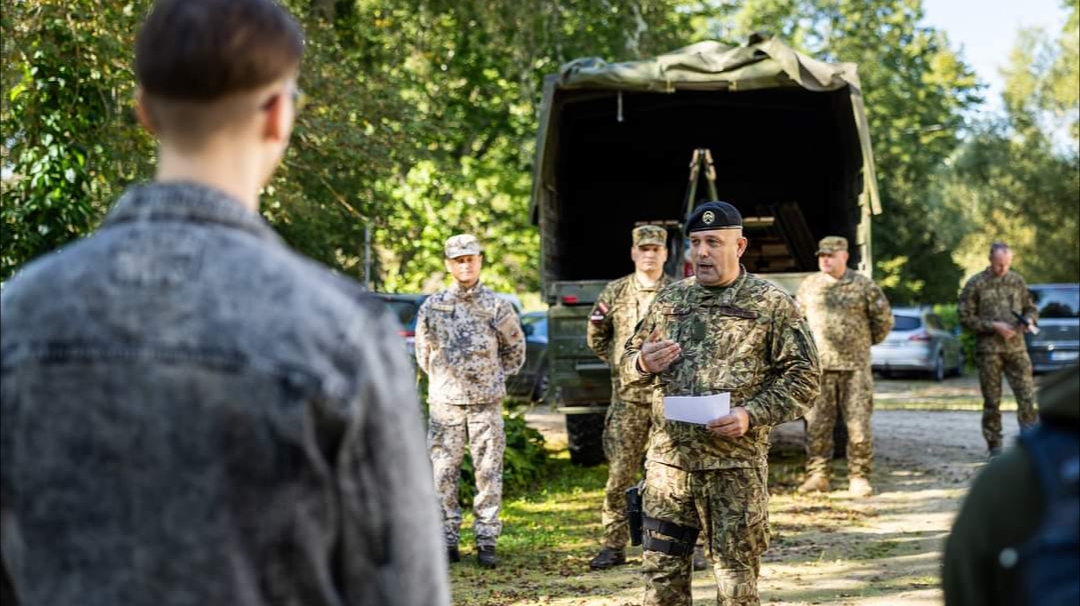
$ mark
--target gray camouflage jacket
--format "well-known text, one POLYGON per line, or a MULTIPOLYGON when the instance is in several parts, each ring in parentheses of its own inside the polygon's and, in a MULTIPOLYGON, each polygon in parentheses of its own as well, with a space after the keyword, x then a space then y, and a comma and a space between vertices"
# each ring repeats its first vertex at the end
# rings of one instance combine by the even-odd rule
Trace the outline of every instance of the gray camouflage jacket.
POLYGON ((466 291, 455 284, 427 298, 421 306, 416 324, 415 351, 418 366, 429 376, 428 400, 433 403, 461 405, 500 402, 506 395, 505 378, 518 372, 525 360, 526 344, 520 321, 513 307, 480 282, 466 291))
POLYGON ((0 339, 2 402, 0 433, 0 500, 4 572, 23 604, 138 605, 235 604, 239 605, 448 604, 448 575, 411 368, 391 315, 361 288, 290 251, 259 216, 218 191, 194 184, 152 184, 130 188, 95 234, 27 266, 3 288, 0 339))
POLYGON ((803 416, 818 395, 821 372, 818 355, 809 328, 792 299, 777 286, 744 272, 727 288, 709 288, 701 285, 692 277, 671 284, 659 292, 637 333, 628 342, 621 375, 624 381, 651 382, 655 386, 653 402, 653 430, 649 442, 647 459, 691 471, 697 470, 765 466, 771 427, 803 416), (750 429, 741 438, 732 439, 716 436, 701 425, 665 420, 663 412, 663 396, 705 395, 730 391, 732 407, 743 406, 750 417, 750 429), (661 374, 642 373, 636 366, 641 345, 658 326, 665 337, 678 342, 683 350, 679 358, 661 374))

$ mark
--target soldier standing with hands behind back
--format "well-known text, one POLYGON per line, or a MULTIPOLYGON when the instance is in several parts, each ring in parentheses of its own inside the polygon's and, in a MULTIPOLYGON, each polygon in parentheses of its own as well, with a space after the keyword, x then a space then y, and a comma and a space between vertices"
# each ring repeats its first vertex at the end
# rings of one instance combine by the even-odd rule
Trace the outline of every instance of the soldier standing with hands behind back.
POLYGON ((869 479, 873 452, 870 420, 873 408, 873 385, 870 367, 870 347, 886 338, 894 323, 890 305, 879 287, 870 279, 848 268, 848 243, 845 237, 827 236, 820 241, 817 253, 820 272, 806 278, 800 286, 796 298, 813 332, 822 366, 821 392, 815 405, 806 415, 807 428, 808 478, 798 489, 799 493, 828 492, 833 450, 833 434, 838 406, 848 429, 847 459, 849 470, 849 494, 861 498, 873 494, 869 479))
POLYGON ((603 536, 602 550, 588 563, 592 570, 601 570, 625 563, 625 546, 629 539, 625 506, 625 491, 632 486, 641 467, 650 426, 652 387, 640 385, 623 385, 619 376, 619 366, 625 351, 625 344, 648 309, 658 290, 670 281, 663 271, 667 255, 667 232, 662 226, 644 225, 633 228, 631 254, 636 271, 608 284, 600 294, 590 316, 587 334, 589 348, 612 368, 612 399, 606 414, 603 444, 609 467, 602 512, 603 536))
POLYGON ((1000 405, 1002 372, 1006 376, 1017 401, 1019 426, 1023 429, 1036 423, 1033 372, 1023 336, 1037 321, 1037 309, 1024 280, 1019 274, 1010 270, 1014 254, 1004 242, 994 242, 990 249, 988 267, 968 280, 960 295, 958 309, 962 325, 976 334, 976 363, 984 403, 982 429, 991 458, 1001 453, 1002 435, 1000 405))
POLYGON ((643 490, 645 605, 690 605, 691 555, 696 536, 703 531, 717 582, 717 604, 747 606, 759 605, 757 586, 761 555, 768 546, 768 516, 767 457, 771 427, 803 416, 817 394, 820 376, 817 352, 810 331, 794 301, 777 286, 747 273, 738 260, 748 245, 742 234, 742 217, 733 205, 723 202, 705 202, 694 211, 687 224, 695 275, 661 289, 627 348, 621 371, 623 381, 653 384, 653 428, 647 451, 645 486, 643 490), (730 392, 731 413, 701 425, 665 419, 663 397, 718 394, 730 392))
POLYGON ((503 458, 506 444, 502 411, 506 376, 518 372, 525 359, 525 341, 520 321, 513 307, 479 282, 482 261, 480 244, 473 235, 463 234, 450 237, 445 244, 445 264, 455 283, 426 299, 418 312, 415 348, 418 366, 429 375, 429 426, 428 441, 436 489, 442 507, 444 536, 449 561, 460 561, 459 542, 461 510, 458 498, 458 486, 466 442, 470 448, 477 486, 473 507, 478 564, 491 568, 497 564, 496 543, 502 527, 499 515, 501 509, 503 458))

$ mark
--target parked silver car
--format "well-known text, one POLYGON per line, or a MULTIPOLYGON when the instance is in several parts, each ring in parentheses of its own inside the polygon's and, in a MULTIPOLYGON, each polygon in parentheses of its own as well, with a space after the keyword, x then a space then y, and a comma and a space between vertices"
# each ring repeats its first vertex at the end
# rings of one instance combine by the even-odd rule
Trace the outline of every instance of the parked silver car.
POLYGON ((957 335, 947 330, 942 321, 930 308, 893 308, 895 322, 894 327, 884 341, 871 348, 872 369, 887 378, 895 372, 920 372, 937 381, 942 381, 948 373, 961 375, 965 365, 963 349, 957 335))
POLYGON ((1074 364, 1080 356, 1080 284, 1032 284, 1029 288, 1039 312, 1038 328, 1039 334, 1026 333, 1025 338, 1030 359, 1036 373, 1050 372, 1074 364))

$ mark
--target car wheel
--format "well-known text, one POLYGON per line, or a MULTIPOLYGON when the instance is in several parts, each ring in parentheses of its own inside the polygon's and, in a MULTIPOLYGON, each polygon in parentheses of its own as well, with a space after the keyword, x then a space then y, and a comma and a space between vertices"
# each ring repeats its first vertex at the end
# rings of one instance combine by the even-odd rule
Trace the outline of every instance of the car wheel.
POLYGON ((943 381, 945 377, 945 365, 943 352, 939 352, 936 358, 934 366, 930 373, 931 379, 938 382, 943 381))
POLYGON ((543 403, 546 399, 547 390, 549 381, 548 370, 546 365, 538 371, 537 376, 532 394, 532 400, 535 402, 543 403))
POLYGON ((605 413, 586 413, 582 414, 566 414, 566 425, 568 437, 568 448, 572 463, 581 466, 594 466, 604 462, 606 458, 604 453, 602 440, 605 421, 605 413))

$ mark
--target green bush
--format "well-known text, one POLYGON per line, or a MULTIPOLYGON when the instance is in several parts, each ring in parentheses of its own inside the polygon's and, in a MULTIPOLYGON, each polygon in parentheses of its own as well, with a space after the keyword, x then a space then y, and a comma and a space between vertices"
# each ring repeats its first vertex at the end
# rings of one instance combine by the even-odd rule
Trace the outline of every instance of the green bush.
POLYGON ((968 370, 974 368, 975 352, 975 336, 971 331, 962 328, 960 322, 958 308, 957 304, 941 304, 933 306, 933 310, 941 319, 946 329, 952 331, 958 331, 958 335, 964 355, 965 366, 968 370))

